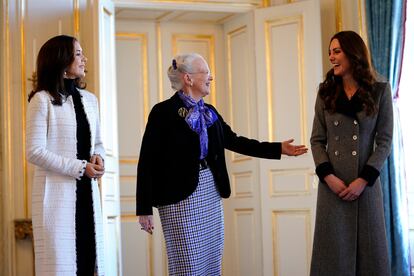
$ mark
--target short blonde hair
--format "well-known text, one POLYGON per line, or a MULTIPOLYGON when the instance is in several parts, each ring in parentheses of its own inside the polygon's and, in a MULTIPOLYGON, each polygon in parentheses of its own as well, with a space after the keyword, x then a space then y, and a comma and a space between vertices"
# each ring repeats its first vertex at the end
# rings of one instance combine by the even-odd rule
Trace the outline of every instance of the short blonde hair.
POLYGON ((190 73, 194 72, 194 70, 193 65, 195 60, 200 59, 204 60, 204 58, 200 55, 196 53, 189 53, 187 54, 181 54, 174 57, 172 61, 172 65, 169 67, 167 72, 171 85, 172 88, 177 91, 182 89, 184 85, 183 81, 181 77, 183 73, 190 73))

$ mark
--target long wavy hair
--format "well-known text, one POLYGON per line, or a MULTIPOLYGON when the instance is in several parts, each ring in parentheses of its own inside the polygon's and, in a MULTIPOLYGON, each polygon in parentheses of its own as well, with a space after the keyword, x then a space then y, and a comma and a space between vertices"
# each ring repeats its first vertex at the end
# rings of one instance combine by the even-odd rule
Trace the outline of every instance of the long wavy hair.
MULTIPOLYGON (((367 115, 374 115, 377 111, 377 107, 376 107, 372 97, 371 92, 376 81, 375 71, 374 71, 370 61, 370 56, 367 47, 361 37, 356 33, 352 31, 342 31, 337 33, 331 38, 330 43, 337 38, 342 50, 349 61, 351 66, 352 76, 359 86, 358 96, 362 102, 365 111, 367 115)), ((342 78, 334 75, 334 71, 333 68, 327 72, 325 80, 319 85, 319 93, 325 104, 326 109, 331 113, 336 112, 336 101, 343 88, 342 78)))
MULTIPOLYGON (((74 44, 77 38, 65 35, 59 35, 48 40, 41 48, 38 55, 37 60, 36 81, 33 90, 29 96, 29 102, 36 93, 43 90, 47 91, 53 98, 52 104, 57 105, 62 105, 64 86, 64 74, 68 67, 73 63, 75 57, 74 48, 74 44)), ((75 81, 76 87, 82 89, 86 87, 86 84, 78 77, 75 81)))

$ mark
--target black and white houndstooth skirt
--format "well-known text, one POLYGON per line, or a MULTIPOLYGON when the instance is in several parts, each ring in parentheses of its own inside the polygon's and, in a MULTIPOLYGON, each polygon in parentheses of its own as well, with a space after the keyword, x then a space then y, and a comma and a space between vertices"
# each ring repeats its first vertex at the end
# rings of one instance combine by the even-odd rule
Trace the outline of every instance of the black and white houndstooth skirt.
POLYGON ((169 275, 191 276, 202 275, 214 276, 221 275, 221 265, 224 242, 224 231, 223 208, 222 201, 214 182, 213 176, 209 168, 199 171, 199 182, 197 187, 193 194, 186 199, 174 204, 158 207, 160 217, 167 249, 168 261, 169 275))

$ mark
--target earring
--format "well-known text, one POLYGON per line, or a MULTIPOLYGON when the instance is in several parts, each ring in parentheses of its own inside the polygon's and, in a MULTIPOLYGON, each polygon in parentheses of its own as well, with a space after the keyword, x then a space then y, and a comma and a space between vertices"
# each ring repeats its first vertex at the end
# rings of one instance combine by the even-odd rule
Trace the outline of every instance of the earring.
POLYGON ((64 72, 64 77, 68 76, 67 75, 67 72, 65 70, 64 72))

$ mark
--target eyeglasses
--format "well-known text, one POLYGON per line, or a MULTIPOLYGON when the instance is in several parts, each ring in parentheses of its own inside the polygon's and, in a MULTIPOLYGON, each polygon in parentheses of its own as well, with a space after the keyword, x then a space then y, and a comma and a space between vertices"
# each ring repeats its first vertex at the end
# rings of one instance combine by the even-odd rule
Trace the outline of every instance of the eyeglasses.
POLYGON ((199 72, 186 72, 189 74, 204 74, 211 75, 211 72, 209 71, 201 71, 199 72))

